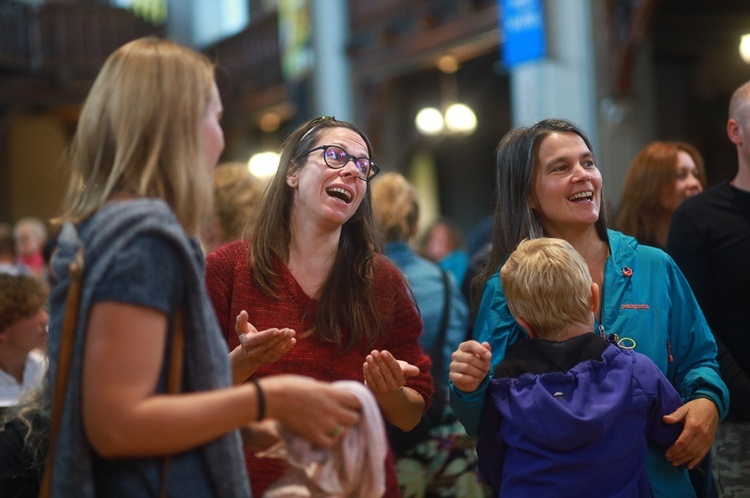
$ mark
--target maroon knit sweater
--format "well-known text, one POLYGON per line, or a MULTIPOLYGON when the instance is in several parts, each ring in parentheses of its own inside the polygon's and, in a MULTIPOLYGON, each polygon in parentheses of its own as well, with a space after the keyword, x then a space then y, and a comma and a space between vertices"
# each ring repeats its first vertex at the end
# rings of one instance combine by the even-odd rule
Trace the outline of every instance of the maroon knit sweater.
MULTIPOLYGON (((254 378, 278 374, 299 374, 325 381, 348 380, 364 381, 362 367, 366 357, 372 349, 387 350, 397 358, 418 366, 421 372, 418 376, 409 378, 406 385, 420 393, 428 404, 432 391, 432 380, 429 372, 430 360, 420 349, 418 342, 422 329, 421 319, 411 300, 401 274, 385 257, 378 255, 374 257, 375 297, 379 313, 384 321, 386 333, 369 349, 364 343, 345 354, 337 356, 334 345, 322 342, 314 336, 301 337, 314 323, 317 301, 306 295, 284 264, 278 261, 276 267, 281 276, 280 294, 278 298, 272 298, 264 294, 255 286, 249 261, 249 247, 246 241, 238 241, 219 248, 207 257, 206 284, 223 332, 231 350, 240 345, 234 328, 237 315, 244 309, 249 313, 249 322, 258 330, 273 328, 291 328, 297 332, 297 343, 285 356, 275 363, 263 366, 256 371, 254 378)), ((254 496, 262 496, 267 487, 281 476, 284 468, 281 460, 254 457, 253 452, 245 448, 246 462, 254 496)), ((386 461, 386 497, 400 497, 391 453, 386 461)))

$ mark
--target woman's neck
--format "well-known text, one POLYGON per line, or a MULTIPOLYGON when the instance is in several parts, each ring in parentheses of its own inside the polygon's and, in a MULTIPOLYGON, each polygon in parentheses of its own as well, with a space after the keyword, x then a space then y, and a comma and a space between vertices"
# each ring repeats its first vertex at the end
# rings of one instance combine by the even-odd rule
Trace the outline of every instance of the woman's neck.
POLYGON ((292 221, 291 226, 291 238, 289 246, 289 259, 287 263, 289 270, 305 292, 312 297, 317 297, 320 289, 328 277, 336 257, 341 232, 340 228, 332 232, 322 232, 313 228, 300 226, 292 221))
MULTIPOLYGON (((605 265, 610 253, 610 249, 608 243, 600 238, 596 230, 595 225, 591 225, 587 230, 576 232, 572 231, 564 234, 550 235, 555 237, 562 238, 571 244, 582 257, 587 265, 592 280, 603 290, 604 270, 605 265)), ((600 302, 595 315, 597 320, 601 322, 601 293, 600 295, 600 302)))

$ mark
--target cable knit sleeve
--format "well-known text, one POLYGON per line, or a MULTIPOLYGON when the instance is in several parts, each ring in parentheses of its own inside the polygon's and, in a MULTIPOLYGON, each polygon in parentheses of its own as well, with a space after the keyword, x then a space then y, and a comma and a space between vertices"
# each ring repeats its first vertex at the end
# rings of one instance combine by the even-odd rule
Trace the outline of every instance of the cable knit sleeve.
POLYGON ((244 267, 248 257, 248 247, 246 242, 238 241, 223 246, 210 253, 206 259, 206 266, 205 281, 208 293, 218 319, 222 333, 229 342, 235 337, 234 329, 236 316, 232 316, 231 306, 234 292, 234 286, 238 267, 244 267))
POLYGON ((400 271, 390 262, 380 255, 375 257, 375 284, 376 288, 375 297, 380 305, 385 321, 386 330, 382 340, 376 345, 376 349, 385 349, 392 353, 396 359, 405 361, 420 368, 420 374, 407 379, 406 386, 412 388, 422 396, 425 401, 425 410, 429 405, 433 390, 433 384, 430 368, 431 362, 429 357, 424 353, 419 345, 419 338, 422 331, 422 322, 417 310, 413 303, 409 291, 400 271))

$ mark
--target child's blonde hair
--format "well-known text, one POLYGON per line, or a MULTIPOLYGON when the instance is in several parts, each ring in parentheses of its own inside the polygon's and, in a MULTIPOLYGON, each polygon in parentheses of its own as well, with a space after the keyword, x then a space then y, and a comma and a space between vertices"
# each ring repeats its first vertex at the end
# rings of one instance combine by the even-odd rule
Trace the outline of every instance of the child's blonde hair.
POLYGON ((584 260, 569 243, 563 240, 543 237, 543 238, 523 240, 509 257, 500 272, 502 284, 509 308, 514 317, 524 319, 541 339, 552 339, 574 323, 584 323, 591 320, 591 287, 592 279, 584 260))

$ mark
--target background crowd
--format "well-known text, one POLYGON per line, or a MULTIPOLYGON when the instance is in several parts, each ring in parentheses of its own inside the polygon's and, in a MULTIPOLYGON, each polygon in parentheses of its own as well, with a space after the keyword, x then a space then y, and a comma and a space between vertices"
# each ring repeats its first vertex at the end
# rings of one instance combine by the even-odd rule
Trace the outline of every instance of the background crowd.
POLYGON ((632 159, 616 216, 610 214, 595 153, 586 132, 570 121, 553 118, 518 127, 497 140, 494 212, 467 235, 446 217, 421 227, 418 192, 393 165, 379 165, 369 137, 355 124, 325 116, 304 122, 284 140, 277 174, 265 186, 241 164, 217 164, 223 150, 222 105, 209 59, 170 41, 148 38, 128 43, 110 56, 88 95, 70 151, 72 170, 65 205, 52 223, 30 217, 0 224, 0 404, 4 422, 0 440, 0 496, 37 496, 40 487, 55 496, 135 496, 165 492, 183 496, 277 496, 302 487, 308 495, 370 496, 580 496, 579 479, 605 496, 631 492, 634 496, 741 497, 750 487, 750 350, 746 339, 750 270, 750 81, 736 90, 729 104, 727 136, 737 149, 739 171, 722 182, 708 187, 703 156, 691 143, 652 141, 632 159), (80 250, 86 262, 77 322, 65 333, 80 250), (557 407, 575 414, 583 392, 601 403, 584 425, 568 423, 557 407), (622 377, 616 400, 602 371, 622 377), (582 440, 587 445, 574 452, 556 438, 582 440), (624 473, 613 480, 602 452, 624 473), (170 390, 170 367, 179 369, 175 391, 170 390), (535 410, 541 399, 556 409, 535 410))

